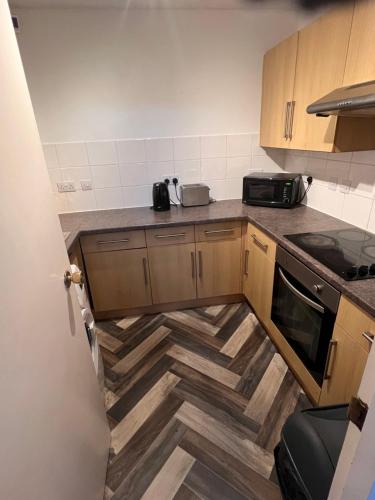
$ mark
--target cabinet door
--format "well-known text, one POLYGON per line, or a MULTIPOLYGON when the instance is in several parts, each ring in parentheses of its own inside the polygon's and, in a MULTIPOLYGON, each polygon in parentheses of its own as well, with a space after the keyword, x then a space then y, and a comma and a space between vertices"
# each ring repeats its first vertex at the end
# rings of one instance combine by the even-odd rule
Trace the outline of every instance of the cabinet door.
POLYGON ((153 301, 154 304, 173 302, 196 299, 196 277, 195 246, 194 242, 189 244, 173 245, 156 247, 152 247, 148 249, 150 271, 153 301))
POLYGON ((121 250, 106 252, 89 253, 85 255, 85 261, 91 294, 93 301, 95 311, 99 312, 151 305, 151 292, 146 249, 135 249, 133 250, 121 250))
POLYGON ((324 405, 345 403, 349 402, 352 396, 356 395, 358 389, 360 384, 368 356, 368 352, 341 327, 336 323, 332 339, 335 343, 331 351, 331 355, 328 364, 327 371, 330 378, 323 383, 319 404, 324 405))
POLYGON ((298 38, 298 32, 291 36, 267 52, 264 57, 263 64, 262 95, 261 120, 260 129, 260 145, 266 147, 288 147, 287 128, 287 103, 291 103, 293 99, 293 92, 296 62, 298 38))
POLYGON ((346 65, 343 85, 349 85, 371 80, 375 80, 375 2, 370 0, 357 1, 355 6, 352 26, 346 65))
POLYGON ((350 4, 342 8, 336 8, 323 16, 300 31, 299 35, 294 94, 294 105, 292 127, 292 138, 289 145, 293 149, 304 149, 320 151, 332 151, 334 142, 336 125, 336 117, 317 117, 306 113, 307 106, 336 88, 342 86, 354 6, 350 4))
POLYGON ((241 237, 235 239, 221 240, 209 242, 200 242, 196 244, 197 254, 197 267, 198 271, 197 284, 197 294, 199 298, 220 296, 241 293, 241 237))

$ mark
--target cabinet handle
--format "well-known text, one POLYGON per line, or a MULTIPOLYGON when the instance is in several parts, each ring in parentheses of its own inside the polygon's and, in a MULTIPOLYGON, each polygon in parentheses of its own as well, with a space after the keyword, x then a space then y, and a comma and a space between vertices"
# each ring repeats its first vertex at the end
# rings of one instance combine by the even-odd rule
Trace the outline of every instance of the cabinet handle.
POLYGON ((97 245, 115 244, 116 243, 125 243, 129 242, 129 239, 120 239, 118 240, 107 240, 97 241, 97 245))
POLYGON ((286 104, 286 108, 284 124, 284 138, 287 139, 288 139, 288 128, 289 118, 290 106, 290 102, 289 100, 286 104))
POLYGON ((225 233, 232 233, 234 232, 234 228, 229 228, 231 229, 214 230, 206 230, 204 231, 206 235, 211 235, 225 233))
POLYGON ((147 263, 147 259, 144 257, 142 260, 143 264, 144 278, 144 282, 147 287, 148 285, 148 276, 147 263))
POLYGON ((371 345, 374 343, 374 334, 373 334, 369 332, 366 331, 362 333, 362 336, 367 340, 368 340, 371 345))
POLYGON ((174 233, 176 234, 159 235, 155 235, 156 238, 160 239, 169 238, 173 238, 182 237, 186 236, 186 233, 174 233))
POLYGON ((323 380, 328 380, 331 378, 332 374, 329 370, 329 368, 333 368, 334 361, 334 357, 332 358, 333 360, 331 365, 331 360, 333 349, 333 348, 337 349, 337 341, 335 340, 330 340, 329 346, 328 350, 326 363, 323 378, 323 380))
POLYGON ((191 252, 191 259, 192 273, 192 277, 194 280, 195 276, 195 256, 194 252, 191 252))
POLYGON ((245 252, 245 258, 244 269, 244 273, 247 277, 248 275, 249 253, 250 253, 248 249, 246 249, 245 252))
POLYGON ((203 272, 203 267, 202 252, 200 251, 198 251, 199 270, 199 278, 202 278, 203 272))
POLYGON ((292 133, 293 131, 294 113, 296 101, 291 101, 290 112, 289 124, 289 128, 288 137, 290 141, 294 135, 292 133))
POLYGON ((251 234, 251 236, 253 239, 254 244, 257 246, 266 253, 267 253, 268 249, 268 245, 263 243, 257 238, 255 234, 251 234))

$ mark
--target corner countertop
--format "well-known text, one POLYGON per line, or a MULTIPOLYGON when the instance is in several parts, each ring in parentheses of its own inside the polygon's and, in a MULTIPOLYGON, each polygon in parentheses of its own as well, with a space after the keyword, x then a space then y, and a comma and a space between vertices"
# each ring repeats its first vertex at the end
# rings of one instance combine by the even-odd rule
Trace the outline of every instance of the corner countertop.
POLYGON ((63 232, 69 233, 65 241, 68 251, 72 246, 77 238, 84 234, 135 229, 151 228, 212 222, 233 221, 241 220, 251 222, 337 289, 369 313, 375 317, 375 279, 362 280, 350 282, 344 280, 284 237, 288 234, 350 228, 354 226, 323 213, 302 205, 289 209, 281 209, 264 207, 248 206, 242 204, 241 200, 227 200, 200 207, 173 207, 167 212, 155 212, 148 207, 130 208, 61 214, 60 219, 63 232))

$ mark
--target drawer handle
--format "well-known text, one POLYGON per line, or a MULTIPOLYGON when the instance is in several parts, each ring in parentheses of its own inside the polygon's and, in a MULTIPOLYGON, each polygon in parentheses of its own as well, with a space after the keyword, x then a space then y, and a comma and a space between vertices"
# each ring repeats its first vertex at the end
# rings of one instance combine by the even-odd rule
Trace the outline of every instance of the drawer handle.
POLYGON ((329 380, 332 376, 332 372, 328 369, 333 368, 334 361, 334 357, 332 357, 333 347, 336 351, 337 345, 337 341, 335 340, 330 340, 327 357, 324 373, 323 378, 325 380, 329 380), (332 364, 331 361, 331 357, 332 359, 332 364))
POLYGON ((97 241, 97 245, 115 244, 118 243, 126 243, 130 241, 129 239, 120 239, 118 240, 107 240, 97 241))
POLYGON ((251 236, 255 245, 257 246, 266 253, 268 250, 268 245, 263 243, 257 238, 255 234, 251 234, 251 236))
POLYGON ((234 228, 229 228, 231 229, 214 230, 206 230, 204 231, 206 235, 211 235, 225 233, 232 233, 234 232, 234 228))
POLYGON ((202 252, 200 251, 198 251, 199 270, 199 278, 202 278, 203 272, 203 265, 202 252))
POLYGON ((148 286, 148 278, 147 263, 147 259, 144 257, 142 260, 143 263, 144 279, 145 286, 148 286))
POLYGON ((250 253, 248 249, 246 249, 245 252, 245 258, 244 269, 244 273, 247 277, 248 275, 249 258, 249 253, 250 253))
POLYGON ((191 252, 191 259, 192 273, 192 277, 194 280, 195 276, 195 256, 194 252, 191 252))
POLYGON ((155 235, 155 237, 159 239, 172 238, 182 237, 186 236, 186 233, 174 233, 176 234, 159 235, 155 235))
POLYGON ((371 345, 374 343, 374 334, 372 334, 369 332, 366 331, 362 333, 362 336, 367 340, 368 340, 371 345))

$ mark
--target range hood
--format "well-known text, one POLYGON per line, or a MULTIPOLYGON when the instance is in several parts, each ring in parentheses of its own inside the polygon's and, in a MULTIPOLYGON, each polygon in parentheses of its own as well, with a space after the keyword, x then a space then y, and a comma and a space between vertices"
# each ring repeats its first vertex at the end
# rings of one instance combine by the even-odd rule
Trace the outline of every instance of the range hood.
POLYGON ((308 106, 306 111, 310 114, 315 114, 318 116, 328 116, 332 115, 356 117, 375 117, 375 80, 339 88, 330 93, 318 100, 308 106))

